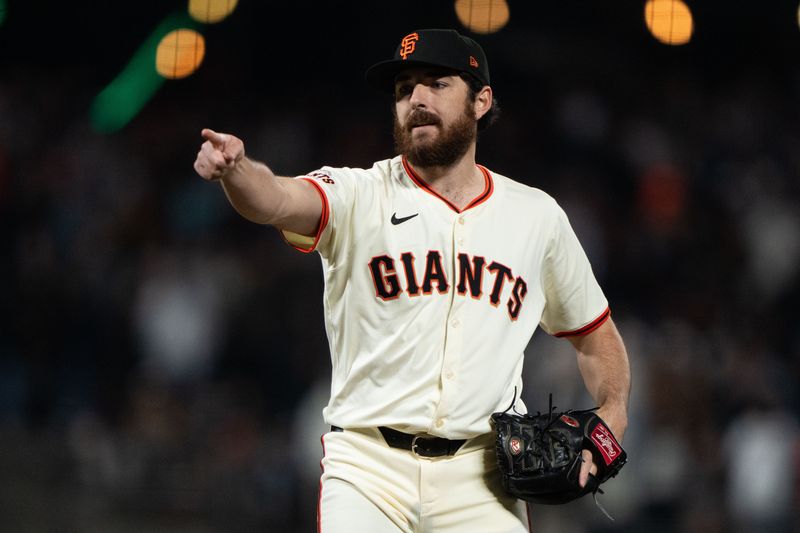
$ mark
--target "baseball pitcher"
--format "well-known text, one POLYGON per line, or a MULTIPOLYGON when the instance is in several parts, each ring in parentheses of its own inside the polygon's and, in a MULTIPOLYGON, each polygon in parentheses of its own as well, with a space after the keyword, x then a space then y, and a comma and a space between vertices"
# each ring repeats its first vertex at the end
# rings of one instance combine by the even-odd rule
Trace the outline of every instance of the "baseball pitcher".
POLYGON ((322 414, 332 430, 324 436, 317 530, 323 533, 381 532, 529 532, 527 501, 565 501, 592 491, 625 461, 607 461, 624 455, 620 443, 626 429, 630 374, 624 344, 610 316, 609 305, 565 213, 551 196, 476 163, 476 137, 498 116, 486 55, 477 42, 452 30, 422 28, 399 39, 393 58, 370 67, 365 75, 369 85, 394 97, 394 133, 397 155, 367 169, 322 167, 299 178, 280 177, 264 164, 246 156, 242 139, 207 129, 193 168, 206 180, 219 181, 234 208, 248 220, 277 227, 291 247, 320 255, 325 279, 324 312, 332 366, 331 398, 322 414), (524 349, 538 326, 551 335, 567 338, 575 347, 581 375, 597 407, 590 413, 564 414, 524 427, 501 416, 512 405, 525 424, 525 407, 519 400, 524 349), (564 498, 527 497, 526 484, 506 478, 516 463, 515 475, 538 480, 546 474, 545 491, 567 491, 564 498), (559 465, 553 455, 569 460, 559 465))

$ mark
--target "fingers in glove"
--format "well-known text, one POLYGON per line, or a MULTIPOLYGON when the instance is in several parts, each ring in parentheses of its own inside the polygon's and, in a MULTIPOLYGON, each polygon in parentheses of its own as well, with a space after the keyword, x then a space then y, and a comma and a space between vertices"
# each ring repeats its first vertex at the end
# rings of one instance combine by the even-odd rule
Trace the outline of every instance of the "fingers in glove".
POLYGON ((588 450, 582 450, 582 463, 579 475, 579 484, 581 488, 585 487, 590 474, 595 475, 598 470, 597 466, 594 464, 591 452, 588 450))

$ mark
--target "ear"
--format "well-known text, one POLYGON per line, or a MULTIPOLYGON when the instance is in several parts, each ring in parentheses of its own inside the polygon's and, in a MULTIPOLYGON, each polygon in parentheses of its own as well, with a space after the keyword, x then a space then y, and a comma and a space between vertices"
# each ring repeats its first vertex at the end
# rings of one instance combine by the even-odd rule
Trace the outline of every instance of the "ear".
POLYGON ((492 106, 493 96, 492 88, 487 85, 482 88, 476 95, 474 103, 474 108, 476 120, 478 120, 486 114, 492 106))

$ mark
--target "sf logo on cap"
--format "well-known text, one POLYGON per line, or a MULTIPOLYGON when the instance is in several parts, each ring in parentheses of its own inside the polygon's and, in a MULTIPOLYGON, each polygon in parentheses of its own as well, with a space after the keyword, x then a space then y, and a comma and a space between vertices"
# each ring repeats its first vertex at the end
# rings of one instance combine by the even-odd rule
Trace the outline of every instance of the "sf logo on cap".
POLYGON ((404 61, 407 57, 415 51, 416 43, 419 39, 419 35, 415 32, 408 35, 403 38, 401 42, 400 55, 404 61))

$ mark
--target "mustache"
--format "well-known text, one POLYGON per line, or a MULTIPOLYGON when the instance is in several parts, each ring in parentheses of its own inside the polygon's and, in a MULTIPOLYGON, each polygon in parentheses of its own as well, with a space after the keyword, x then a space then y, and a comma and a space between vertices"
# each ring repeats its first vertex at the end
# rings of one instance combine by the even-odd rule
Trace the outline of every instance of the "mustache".
POLYGON ((437 125, 441 124, 440 118, 434 114, 425 110, 419 109, 412 112, 409 116, 406 123, 406 128, 409 130, 417 126, 430 125, 437 125))

